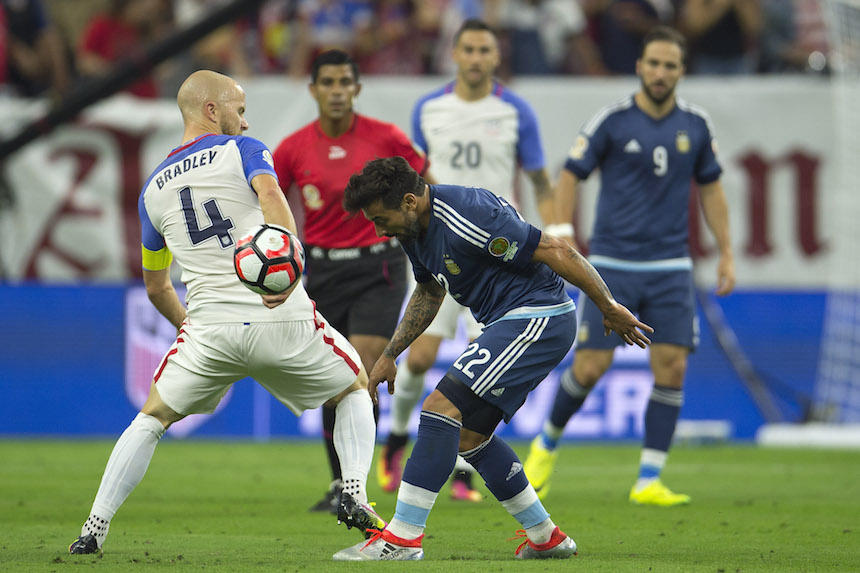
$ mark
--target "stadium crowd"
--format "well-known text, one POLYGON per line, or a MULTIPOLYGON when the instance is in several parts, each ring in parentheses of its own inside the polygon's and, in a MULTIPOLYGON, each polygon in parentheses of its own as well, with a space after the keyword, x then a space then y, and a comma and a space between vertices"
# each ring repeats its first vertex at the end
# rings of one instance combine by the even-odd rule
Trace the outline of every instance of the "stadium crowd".
MULTIPOLYGON (((306 77, 313 57, 325 49, 338 48, 353 54, 365 74, 452 74, 449 54, 453 35, 464 18, 479 17, 499 30, 503 65, 497 72, 502 80, 525 75, 607 75, 632 74, 643 35, 656 24, 670 24, 685 33, 691 48, 688 70, 690 74, 825 73, 829 71, 823 6, 815 0, 266 0, 249 17, 211 33, 185 53, 163 64, 126 90, 140 97, 172 96, 182 78, 200 67, 243 77, 262 74, 286 74, 297 79, 306 77)), ((185 28, 228 0, 0 0, 0 92, 28 97, 44 95, 60 100, 76 85, 106 72, 113 64, 178 29, 185 28)))

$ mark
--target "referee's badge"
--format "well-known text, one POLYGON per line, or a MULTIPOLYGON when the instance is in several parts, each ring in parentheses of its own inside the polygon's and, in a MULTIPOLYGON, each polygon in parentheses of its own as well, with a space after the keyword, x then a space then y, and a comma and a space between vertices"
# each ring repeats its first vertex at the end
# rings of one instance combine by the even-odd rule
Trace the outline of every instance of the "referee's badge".
POLYGON ((678 131, 676 137, 676 149, 681 153, 685 153, 689 152, 690 148, 690 141, 686 131, 678 131))
POLYGON ((443 260, 446 268, 451 275, 456 275, 460 274, 461 270, 459 266, 451 259, 447 255, 446 254, 443 260))
POLYGON ((317 210, 323 207, 324 203, 321 197, 321 194, 318 188, 312 184, 307 184, 302 187, 302 194, 307 208, 313 210, 317 210))

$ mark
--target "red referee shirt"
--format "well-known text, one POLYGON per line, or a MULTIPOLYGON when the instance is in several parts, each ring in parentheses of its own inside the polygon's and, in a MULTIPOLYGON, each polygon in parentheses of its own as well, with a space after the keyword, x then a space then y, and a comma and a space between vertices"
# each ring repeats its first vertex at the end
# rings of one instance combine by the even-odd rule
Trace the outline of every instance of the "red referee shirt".
POLYGON ((360 213, 351 218, 342 207, 343 192, 351 175, 361 170, 368 161, 383 157, 403 156, 418 173, 423 175, 429 165, 426 156, 412 144, 408 137, 394 125, 354 113, 352 124, 347 132, 336 138, 328 137, 322 130, 317 120, 293 133, 279 144, 273 155, 278 181, 285 193, 293 182, 300 188, 305 217, 304 240, 306 244, 326 248, 364 247, 388 240, 376 236, 373 225, 360 213))

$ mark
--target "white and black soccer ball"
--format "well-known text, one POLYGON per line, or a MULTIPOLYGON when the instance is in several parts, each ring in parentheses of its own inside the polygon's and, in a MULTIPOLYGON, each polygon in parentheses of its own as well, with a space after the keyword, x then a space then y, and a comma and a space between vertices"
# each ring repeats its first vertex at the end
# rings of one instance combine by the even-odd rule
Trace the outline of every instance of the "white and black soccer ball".
POLYGON ((300 280, 305 264, 305 253, 300 241, 295 235, 286 229, 278 226, 263 224, 250 229, 238 240, 234 253, 234 266, 239 279, 249 289, 259 294, 278 294, 287 290, 300 280))

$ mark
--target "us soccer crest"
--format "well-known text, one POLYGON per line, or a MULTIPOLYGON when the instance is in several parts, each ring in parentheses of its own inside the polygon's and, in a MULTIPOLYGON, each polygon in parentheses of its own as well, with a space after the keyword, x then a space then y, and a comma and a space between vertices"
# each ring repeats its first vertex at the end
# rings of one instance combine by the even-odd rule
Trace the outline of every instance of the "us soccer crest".
POLYGON ((685 153, 689 152, 690 148, 690 140, 688 136, 686 131, 678 131, 676 137, 676 149, 681 153, 685 153))
POLYGON ((460 268, 449 256, 445 255, 443 260, 446 268, 451 275, 458 275, 462 272, 460 268))

